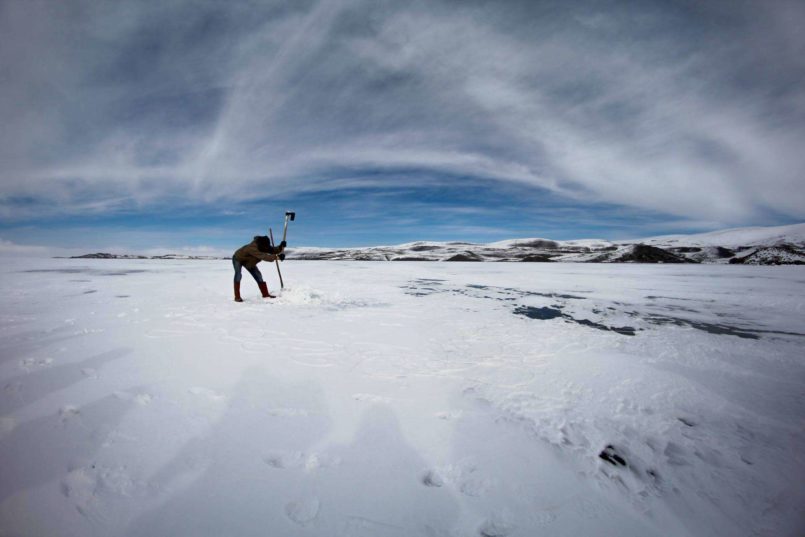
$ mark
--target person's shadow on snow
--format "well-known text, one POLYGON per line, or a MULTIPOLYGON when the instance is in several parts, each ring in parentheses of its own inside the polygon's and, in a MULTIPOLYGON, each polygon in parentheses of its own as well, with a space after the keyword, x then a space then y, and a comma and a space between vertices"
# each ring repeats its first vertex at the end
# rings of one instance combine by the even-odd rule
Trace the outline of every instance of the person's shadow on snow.
MULTIPOLYGON (((20 425, 0 438, 0 456, 2 460, 2 478, 0 482, 0 502, 15 494, 47 483, 59 477, 69 476, 70 471, 78 470, 85 466, 89 469, 93 468, 94 461, 105 440, 115 429, 133 405, 132 401, 111 395, 80 407, 63 407, 61 411, 20 425)), ((61 493, 70 498, 72 492, 63 483, 61 493)))
POLYGON ((0 400, 0 414, 8 414, 19 408, 29 405, 54 393, 102 374, 102 368, 109 363, 132 353, 132 349, 123 347, 94 355, 81 361, 45 367, 34 365, 34 370, 9 379, 4 382, 4 388, 3 396, 0 400))
POLYGON ((164 498, 159 507, 140 516, 131 523, 128 530, 129 536, 228 535, 272 535, 271 527, 285 521, 286 530, 294 524, 284 516, 284 508, 298 483, 298 477, 290 471, 281 471, 270 463, 277 454, 302 453, 325 435, 329 427, 329 418, 324 414, 322 394, 307 385, 289 385, 272 376, 264 369, 247 370, 225 399, 212 404, 225 404, 226 408, 207 434, 190 440, 178 454, 148 481, 158 497, 164 498))
POLYGON ((429 486, 422 481, 429 464, 405 441, 394 413, 388 407, 376 406, 367 410, 350 445, 319 446, 332 426, 322 394, 307 383, 303 386, 283 384, 263 369, 248 371, 232 392, 228 408, 212 430, 202 438, 194 439, 151 480, 152 487, 167 498, 160 506, 134 520, 129 527, 128 537, 251 535, 320 535, 325 536, 446 535, 458 515, 458 506, 448 489, 429 486))
POLYGON ((317 528, 320 535, 371 536, 375 537, 407 535, 448 536, 459 517, 460 509, 453 492, 440 481, 431 481, 431 466, 407 441, 392 409, 388 405, 376 404, 366 411, 351 444, 331 446, 327 451, 331 459, 340 462, 330 472, 322 473, 321 478, 308 484, 306 494, 319 496, 322 503, 321 523, 317 528))

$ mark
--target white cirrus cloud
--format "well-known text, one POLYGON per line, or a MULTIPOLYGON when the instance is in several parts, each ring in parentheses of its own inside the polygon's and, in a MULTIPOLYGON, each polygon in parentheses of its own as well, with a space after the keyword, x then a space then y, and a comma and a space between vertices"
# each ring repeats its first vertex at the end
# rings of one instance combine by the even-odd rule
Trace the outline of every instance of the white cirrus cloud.
POLYGON ((800 147, 805 135, 805 5, 796 1, 679 3, 521 2, 374 2, 355 0, 308 2, 198 2, 171 0, 162 3, 8 2, 0 6, 0 65, 4 74, 0 94, 0 213, 5 218, 33 218, 42 212, 105 213, 177 200, 198 204, 246 201, 264 196, 332 189, 344 184, 344 171, 377 171, 348 180, 349 186, 398 186, 409 181, 401 170, 418 169, 417 182, 430 175, 481 178, 532 185, 587 202, 614 203, 700 221, 739 225, 776 217, 805 218, 804 153, 800 147))

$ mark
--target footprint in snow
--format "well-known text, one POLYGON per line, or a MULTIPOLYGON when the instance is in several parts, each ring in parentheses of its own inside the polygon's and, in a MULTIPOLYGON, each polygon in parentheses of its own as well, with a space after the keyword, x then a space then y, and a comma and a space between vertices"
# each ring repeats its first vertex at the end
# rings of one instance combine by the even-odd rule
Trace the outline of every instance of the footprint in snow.
POLYGON ((390 403, 391 399, 387 397, 366 393, 358 393, 353 395, 353 399, 357 401, 367 401, 373 403, 390 403))
POLYGON ((434 471, 430 470, 425 473, 421 480, 422 484, 429 487, 443 487, 444 483, 443 479, 434 471))
POLYGON ((125 466, 106 466, 94 464, 71 469, 61 481, 61 489, 62 495, 73 503, 77 511, 84 516, 90 516, 95 507, 95 515, 102 506, 101 502, 107 497, 120 497, 124 498, 141 497, 147 492, 144 483, 134 480, 125 466))
POLYGON ((59 409, 59 415, 62 422, 66 422, 74 418, 80 414, 79 408, 71 405, 67 405, 59 409))
POLYGON ((221 401, 227 398, 226 396, 208 388, 200 387, 194 387, 187 390, 193 395, 205 397, 211 400, 216 401, 221 401))
POLYGON ((575 504, 574 511, 583 517, 589 520, 599 519, 607 513, 607 509, 603 504, 584 498, 579 498, 575 504))
POLYGON ((490 485, 488 480, 472 477, 468 477, 459 483, 459 489, 462 494, 472 497, 479 497, 485 494, 488 490, 490 485))
POLYGON ((23 360, 19 362, 19 367, 25 371, 29 372, 34 369, 37 368, 49 367, 53 365, 54 360, 51 358, 38 359, 36 358, 28 358, 23 360))
POLYGON ((22 390, 23 384, 20 382, 11 382, 13 383, 6 384, 3 389, 6 394, 13 395, 18 393, 22 390))
POLYGON ((296 451, 298 452, 278 453, 273 453, 263 457, 263 462, 273 468, 282 469, 300 467, 303 463, 305 457, 304 453, 296 451))
POLYGON ((514 531, 515 526, 508 517, 497 514, 486 520, 479 528, 479 535, 482 537, 506 537, 514 531))
POLYGON ((531 519, 535 526, 543 527, 547 526, 555 522, 558 516, 554 513, 545 511, 547 512, 538 512, 531 516, 531 519))
POLYGON ((308 454, 298 451, 292 452, 276 452, 263 457, 263 462, 269 466, 276 469, 301 468, 310 473, 321 468, 327 468, 339 466, 342 461, 340 457, 335 457, 317 453, 308 454))
POLYGON ((493 484, 492 480, 483 476, 476 466, 470 461, 462 461, 455 464, 429 470, 422 476, 421 483, 426 486, 433 487, 438 487, 442 486, 447 482, 465 496, 478 497, 485 495, 493 484))
POLYGON ((270 416, 277 417, 295 417, 299 416, 306 417, 310 414, 306 409, 290 408, 273 408, 266 411, 270 416))
POLYGON ((0 437, 4 436, 7 433, 11 432, 16 426, 16 420, 11 417, 2 417, 0 420, 0 437))
POLYGON ((288 503, 285 507, 286 516, 292 521, 300 525, 306 525, 315 519, 319 513, 320 505, 319 499, 315 496, 311 496, 288 503))
POLYGON ((142 406, 150 405, 154 398, 151 394, 145 393, 133 393, 122 391, 116 391, 113 395, 117 398, 124 401, 132 401, 142 406))
POLYGON ((145 393, 140 393, 135 396, 134 399, 135 402, 142 406, 150 405, 153 400, 153 396, 149 394, 145 393))
POLYGON ((78 468, 69 472, 66 477, 62 480, 61 487, 61 491, 64 496, 73 502, 77 511, 84 516, 88 516, 88 511, 96 497, 95 491, 97 487, 97 481, 91 471, 85 468, 78 468))

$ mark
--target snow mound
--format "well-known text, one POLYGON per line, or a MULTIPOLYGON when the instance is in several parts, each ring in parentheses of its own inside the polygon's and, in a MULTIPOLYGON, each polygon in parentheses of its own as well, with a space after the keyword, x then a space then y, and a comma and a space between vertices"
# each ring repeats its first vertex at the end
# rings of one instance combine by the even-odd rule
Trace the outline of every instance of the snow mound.
POLYGON ((303 285, 287 287, 278 292, 276 299, 272 303, 294 305, 320 305, 332 302, 331 298, 326 296, 325 292, 303 285))

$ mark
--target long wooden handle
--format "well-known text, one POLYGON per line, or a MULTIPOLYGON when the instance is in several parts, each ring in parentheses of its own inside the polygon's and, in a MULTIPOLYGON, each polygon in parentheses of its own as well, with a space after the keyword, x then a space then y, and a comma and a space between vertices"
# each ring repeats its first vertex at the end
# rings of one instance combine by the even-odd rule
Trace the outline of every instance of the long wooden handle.
MULTIPOLYGON (((278 273, 279 278, 281 285, 281 289, 284 289, 284 285, 279 265, 279 259, 275 257, 275 261, 278 273)), ((271 242, 272 247, 276 246, 274 244, 273 233, 271 228, 269 228, 269 234, 271 242)))

